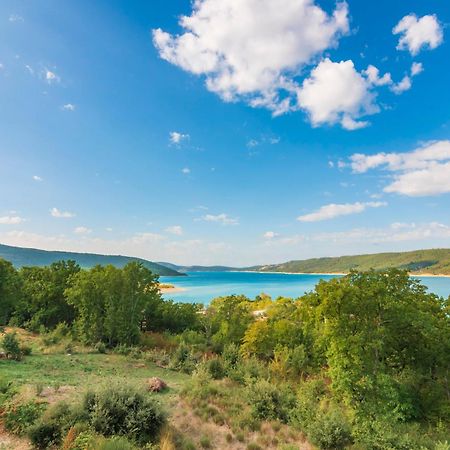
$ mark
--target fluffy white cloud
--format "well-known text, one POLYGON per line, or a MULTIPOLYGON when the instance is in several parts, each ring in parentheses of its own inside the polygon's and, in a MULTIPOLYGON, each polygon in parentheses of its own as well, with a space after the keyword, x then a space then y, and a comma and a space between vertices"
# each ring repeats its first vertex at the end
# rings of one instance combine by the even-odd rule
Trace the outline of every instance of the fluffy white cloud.
POLYGON ((24 220, 24 219, 19 216, 2 216, 4 217, 0 217, 0 224, 3 225, 12 225, 19 224, 25 221, 24 220))
POLYGON ((402 194, 409 196, 419 196, 436 195, 450 192, 450 140, 442 140, 428 143, 410 152, 398 153, 380 153, 372 155, 355 154, 350 157, 350 165, 355 173, 364 173, 371 169, 382 169, 393 173, 394 181, 384 188, 385 192, 402 194))
POLYGON ((75 111, 76 107, 74 104, 68 103, 64 105, 63 105, 62 109, 66 111, 75 111))
POLYGON ((375 67, 369 68, 369 79, 362 76, 355 68, 351 60, 336 63, 324 58, 313 70, 310 77, 304 80, 303 84, 298 94, 299 105, 308 112, 313 125, 317 126, 325 123, 330 124, 339 123, 346 129, 353 130, 367 126, 367 122, 356 120, 361 116, 378 112, 378 108, 374 101, 375 96, 371 90, 370 76, 374 80, 379 80, 378 73, 374 73, 375 67))
POLYGON ((423 64, 421 63, 413 62, 412 66, 411 67, 411 75, 414 76, 418 75, 419 74, 424 70, 423 68, 423 64))
POLYGON ((397 83, 392 85, 391 89, 395 94, 399 95, 408 90, 412 87, 412 85, 411 78, 407 75, 405 75, 401 81, 397 83))
POLYGON ((191 169, 187 167, 184 168, 180 171, 184 174, 189 174, 191 173, 191 169))
POLYGON ((75 217, 75 214, 71 212, 66 211, 62 211, 55 207, 50 210, 50 212, 51 216, 57 218, 71 218, 75 217))
POLYGON ((278 233, 272 231, 268 231, 264 233, 263 236, 266 239, 273 239, 277 237, 278 235, 278 233))
POLYGON ((400 174, 395 177, 395 181, 386 187, 383 191, 390 193, 397 193, 409 196, 423 196, 436 195, 450 192, 450 162, 443 164, 433 162, 425 169, 412 171, 400 174))
POLYGON ((169 133, 169 141, 173 144, 178 144, 182 143, 182 142, 190 139, 190 135, 189 134, 185 134, 178 132, 174 131, 169 133))
POLYGON ((392 83, 391 73, 386 73, 382 76, 380 76, 380 73, 378 68, 372 65, 369 65, 367 69, 363 72, 367 77, 368 81, 372 84, 376 86, 379 86, 388 85, 392 83))
POLYGON ((79 226, 74 229, 74 233, 77 234, 82 235, 86 234, 90 234, 92 231, 92 230, 84 226, 79 226))
POLYGON ((178 235, 182 235, 183 233, 183 229, 181 226, 178 225, 167 227, 165 231, 171 234, 178 235))
POLYGON ((339 243, 354 243, 360 242, 376 244, 387 243, 410 241, 419 241, 437 239, 450 239, 450 226, 436 222, 432 222, 421 224, 415 224, 393 223, 389 228, 360 228, 341 232, 323 233, 314 234, 309 238, 313 241, 319 241, 339 243))
POLYGON ((318 210, 308 214, 300 216, 296 219, 302 222, 314 222, 333 219, 333 218, 346 215, 361 213, 368 208, 376 208, 388 205, 384 202, 355 202, 357 203, 335 204, 331 204, 325 205, 318 209, 318 210))
POLYGON ((39 182, 43 181, 43 178, 37 175, 33 175, 32 179, 35 181, 39 182))
POLYGON ((412 55, 416 55, 424 48, 428 47, 431 49, 438 47, 443 41, 443 30, 436 16, 437 15, 426 15, 419 18, 414 14, 409 14, 401 19, 399 23, 394 27, 393 32, 394 35, 400 34, 400 38, 397 47, 398 50, 408 50, 412 55))
POLYGON ((202 220, 208 222, 215 222, 219 223, 223 225, 237 225, 239 224, 239 220, 237 218, 233 218, 224 213, 222 213, 217 215, 209 214, 204 215, 200 220, 202 220))
POLYGON ((338 38, 349 31, 348 8, 345 2, 338 3, 332 14, 328 14, 311 0, 195 0, 191 16, 182 16, 179 22, 184 31, 179 35, 172 35, 160 29, 153 30, 153 42, 162 58, 192 73, 206 76, 206 87, 228 101, 244 99, 254 106, 263 106, 278 114, 292 109, 298 86, 294 79, 305 65, 310 63, 327 49, 336 46, 338 38))

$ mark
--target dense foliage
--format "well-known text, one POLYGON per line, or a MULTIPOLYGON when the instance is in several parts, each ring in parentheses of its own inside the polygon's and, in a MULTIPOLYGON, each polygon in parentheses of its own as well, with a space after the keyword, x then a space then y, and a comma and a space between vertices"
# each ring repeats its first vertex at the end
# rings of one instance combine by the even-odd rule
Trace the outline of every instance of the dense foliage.
MULTIPOLYGON (((450 301, 427 292, 426 288, 404 271, 393 269, 382 271, 352 272, 347 276, 318 284, 314 291, 295 300, 282 298, 275 300, 263 295, 253 300, 236 295, 214 299, 207 308, 163 300, 160 294, 157 277, 139 263, 130 263, 122 269, 109 266, 83 270, 73 263, 57 263, 45 268, 25 268, 18 271, 0 260, 0 300, 5 309, 1 319, 35 330, 46 330, 45 338, 51 341, 65 335, 91 345, 102 354, 113 346, 121 354, 140 353, 139 349, 129 347, 140 345, 158 365, 193 374, 193 383, 187 396, 195 404, 201 416, 223 423, 228 420, 225 414, 217 411, 221 379, 226 378, 241 403, 234 407, 234 414, 239 414, 240 426, 254 428, 262 420, 278 421, 301 431, 320 449, 354 448, 379 450, 448 448, 444 441, 450 434, 450 301), (214 396, 214 406, 207 403, 214 396)), ((87 395, 83 408, 84 419, 96 433, 104 435, 124 435, 139 443, 140 436, 150 439, 165 420, 163 415, 146 397, 119 390, 114 392, 87 395), (142 430, 141 423, 154 424, 155 428, 142 430)), ((66 420, 64 427, 55 428, 54 419, 41 422, 33 431, 35 440, 61 441, 73 423, 66 420)), ((239 400, 227 398, 223 405, 229 405, 239 400)))

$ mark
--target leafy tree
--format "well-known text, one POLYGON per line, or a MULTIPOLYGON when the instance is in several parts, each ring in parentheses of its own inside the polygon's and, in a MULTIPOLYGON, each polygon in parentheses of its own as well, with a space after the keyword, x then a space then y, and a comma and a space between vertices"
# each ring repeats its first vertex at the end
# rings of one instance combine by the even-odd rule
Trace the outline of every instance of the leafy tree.
POLYGON ((11 263, 0 258, 0 326, 8 324, 9 321, 13 315, 18 304, 22 299, 22 286, 21 279, 11 263))
POLYGON ((66 290, 67 301, 77 310, 77 326, 81 336, 87 343, 105 342, 111 346, 119 344, 131 345, 138 342, 140 331, 145 323, 145 311, 160 298, 158 286, 158 277, 140 263, 132 262, 121 269, 111 266, 98 266, 88 271, 82 271, 73 278, 71 287, 66 290))
POLYGON ((207 311, 207 319, 209 320, 213 343, 219 351, 222 351, 225 345, 233 343, 239 344, 241 341, 249 324, 254 320, 250 310, 250 301, 247 297, 232 295, 233 296, 220 297, 213 300, 207 311))
POLYGON ((65 290, 70 286, 72 278, 80 271, 80 267, 73 261, 61 261, 52 264, 46 267, 23 267, 20 272, 24 285, 24 302, 22 303, 18 314, 21 318, 22 322, 27 323, 33 329, 37 330, 41 326, 52 329, 61 322, 65 322, 70 325, 75 319, 75 310, 67 301, 65 295, 65 290))
POLYGON ((424 401, 418 394, 421 386, 428 379, 440 386, 441 394, 445 395, 443 383, 444 373, 449 367, 449 317, 445 313, 443 300, 426 292, 426 288, 418 281, 409 277, 405 271, 389 270, 382 272, 371 271, 364 273, 353 272, 343 278, 319 283, 314 293, 301 299, 302 308, 311 312, 309 316, 314 321, 320 346, 326 355, 334 391, 358 411, 372 417, 384 414, 403 420, 419 415, 424 401))

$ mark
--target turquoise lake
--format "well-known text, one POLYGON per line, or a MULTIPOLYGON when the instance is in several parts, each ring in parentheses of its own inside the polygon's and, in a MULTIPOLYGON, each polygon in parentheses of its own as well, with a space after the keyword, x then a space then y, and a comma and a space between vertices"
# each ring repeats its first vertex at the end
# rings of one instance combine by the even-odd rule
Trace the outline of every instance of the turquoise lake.
MULTIPOLYGON (((161 277, 160 282, 171 284, 184 290, 180 292, 173 292, 164 294, 164 298, 182 302, 195 302, 207 304, 215 297, 236 294, 242 294, 252 298, 262 293, 266 293, 273 298, 280 296, 296 298, 313 289, 320 279, 328 280, 337 277, 336 275, 285 274, 281 273, 220 272, 191 272, 184 277, 161 277)), ((418 277, 428 288, 430 292, 446 297, 450 295, 450 278, 444 277, 418 277)))

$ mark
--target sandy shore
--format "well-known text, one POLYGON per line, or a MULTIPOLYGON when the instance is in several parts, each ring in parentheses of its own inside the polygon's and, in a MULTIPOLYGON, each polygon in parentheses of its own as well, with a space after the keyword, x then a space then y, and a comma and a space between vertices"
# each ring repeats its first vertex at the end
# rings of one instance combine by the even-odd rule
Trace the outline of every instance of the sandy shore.
POLYGON ((172 293, 176 293, 186 291, 186 288, 183 288, 174 286, 172 287, 165 287, 160 289, 160 292, 163 294, 172 293))

